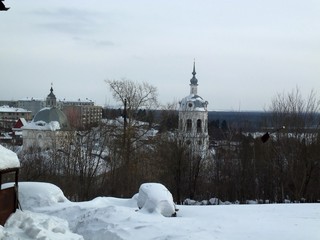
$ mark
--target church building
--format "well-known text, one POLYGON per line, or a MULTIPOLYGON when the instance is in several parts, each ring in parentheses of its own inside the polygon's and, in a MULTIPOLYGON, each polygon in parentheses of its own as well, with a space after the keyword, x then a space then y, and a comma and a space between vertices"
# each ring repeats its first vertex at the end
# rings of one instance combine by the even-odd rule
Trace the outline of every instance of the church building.
POLYGON ((53 92, 52 86, 46 100, 46 107, 42 109, 36 114, 31 122, 22 128, 23 141, 23 145, 25 149, 33 147, 39 147, 43 149, 49 149, 53 147, 58 147, 60 143, 61 139, 65 137, 69 129, 70 129, 68 120, 65 114, 61 110, 56 107, 56 98, 53 92))
POLYGON ((188 146, 193 155, 197 155, 201 157, 205 157, 208 151, 209 146, 208 123, 208 112, 207 108, 208 102, 198 95, 198 81, 196 77, 195 64, 194 62, 193 68, 192 77, 190 81, 190 94, 184 98, 179 102, 179 128, 180 140, 188 146))

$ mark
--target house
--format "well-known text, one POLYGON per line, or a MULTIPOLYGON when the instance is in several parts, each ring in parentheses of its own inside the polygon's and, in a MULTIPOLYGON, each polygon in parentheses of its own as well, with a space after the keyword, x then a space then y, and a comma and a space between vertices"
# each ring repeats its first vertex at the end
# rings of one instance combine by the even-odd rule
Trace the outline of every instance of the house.
POLYGON ((27 125, 27 121, 23 118, 19 118, 15 124, 12 129, 12 142, 16 145, 22 145, 23 142, 22 137, 22 128, 27 125))

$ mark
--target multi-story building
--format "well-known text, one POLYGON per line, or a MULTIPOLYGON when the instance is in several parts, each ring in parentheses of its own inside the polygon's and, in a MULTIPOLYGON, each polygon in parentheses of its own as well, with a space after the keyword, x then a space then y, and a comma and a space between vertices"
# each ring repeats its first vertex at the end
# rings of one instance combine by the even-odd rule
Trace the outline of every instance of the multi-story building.
POLYGON ((98 125, 101 121, 102 117, 102 107, 100 106, 88 105, 66 105, 63 107, 63 111, 66 115, 69 120, 70 126, 73 128, 77 129, 81 129, 89 127, 98 125))
POLYGON ((3 131, 11 131, 12 128, 18 119, 23 118, 29 121, 32 119, 32 112, 28 110, 20 108, 11 107, 7 106, 1 106, 0 109, 0 129, 3 129, 3 131))
POLYGON ((0 106, 5 106, 14 107, 18 107, 18 105, 17 101, 13 100, 0 100, 0 106))
POLYGON ((46 106, 45 101, 46 100, 41 99, 37 99, 32 97, 32 98, 21 99, 17 101, 17 104, 19 108, 23 108, 28 110, 32 112, 32 119, 38 111, 46 106))

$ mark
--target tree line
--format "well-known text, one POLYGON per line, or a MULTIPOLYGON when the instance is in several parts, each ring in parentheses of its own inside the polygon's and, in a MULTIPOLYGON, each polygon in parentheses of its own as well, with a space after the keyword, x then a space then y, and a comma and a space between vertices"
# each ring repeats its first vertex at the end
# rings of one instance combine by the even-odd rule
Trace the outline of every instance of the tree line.
POLYGON ((235 125, 225 122, 219 123, 215 120, 209 123, 210 149, 206 159, 198 158, 190 154, 188 147, 179 141, 177 129, 178 119, 176 104, 167 104, 156 121, 152 114, 152 109, 159 109, 156 88, 147 83, 139 83, 123 79, 106 81, 115 99, 125 108, 107 113, 111 116, 96 127, 91 127, 81 131, 75 129, 67 132, 58 145, 44 151, 37 146, 23 150, 19 156, 22 166, 20 180, 52 182, 60 187, 69 199, 78 201, 91 199, 98 196, 132 197, 138 190, 141 183, 148 182, 159 182, 164 184, 173 195, 176 202, 180 203, 187 198, 202 200, 215 197, 225 201, 237 201, 244 202, 250 199, 272 202, 282 202, 286 200, 314 202, 320 200, 320 176, 319 101, 313 91, 305 100, 298 89, 275 96, 268 110, 272 113, 267 124, 262 122, 260 134, 256 132, 245 132, 235 125), (268 130, 270 136, 269 140, 263 144, 259 136, 268 130), (285 126, 285 129, 272 132, 280 126, 285 126))

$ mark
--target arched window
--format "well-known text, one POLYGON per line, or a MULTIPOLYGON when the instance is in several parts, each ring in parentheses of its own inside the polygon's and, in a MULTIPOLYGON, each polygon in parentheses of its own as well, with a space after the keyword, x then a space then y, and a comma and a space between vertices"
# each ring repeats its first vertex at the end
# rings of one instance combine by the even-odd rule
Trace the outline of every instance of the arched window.
POLYGON ((187 119, 187 123, 186 121, 187 127, 187 132, 191 132, 192 126, 192 120, 191 119, 187 119))
POLYGON ((208 124, 206 119, 205 122, 205 132, 208 132, 208 124))
POLYGON ((202 131, 202 122, 199 118, 197 121, 197 133, 201 133, 202 131))

